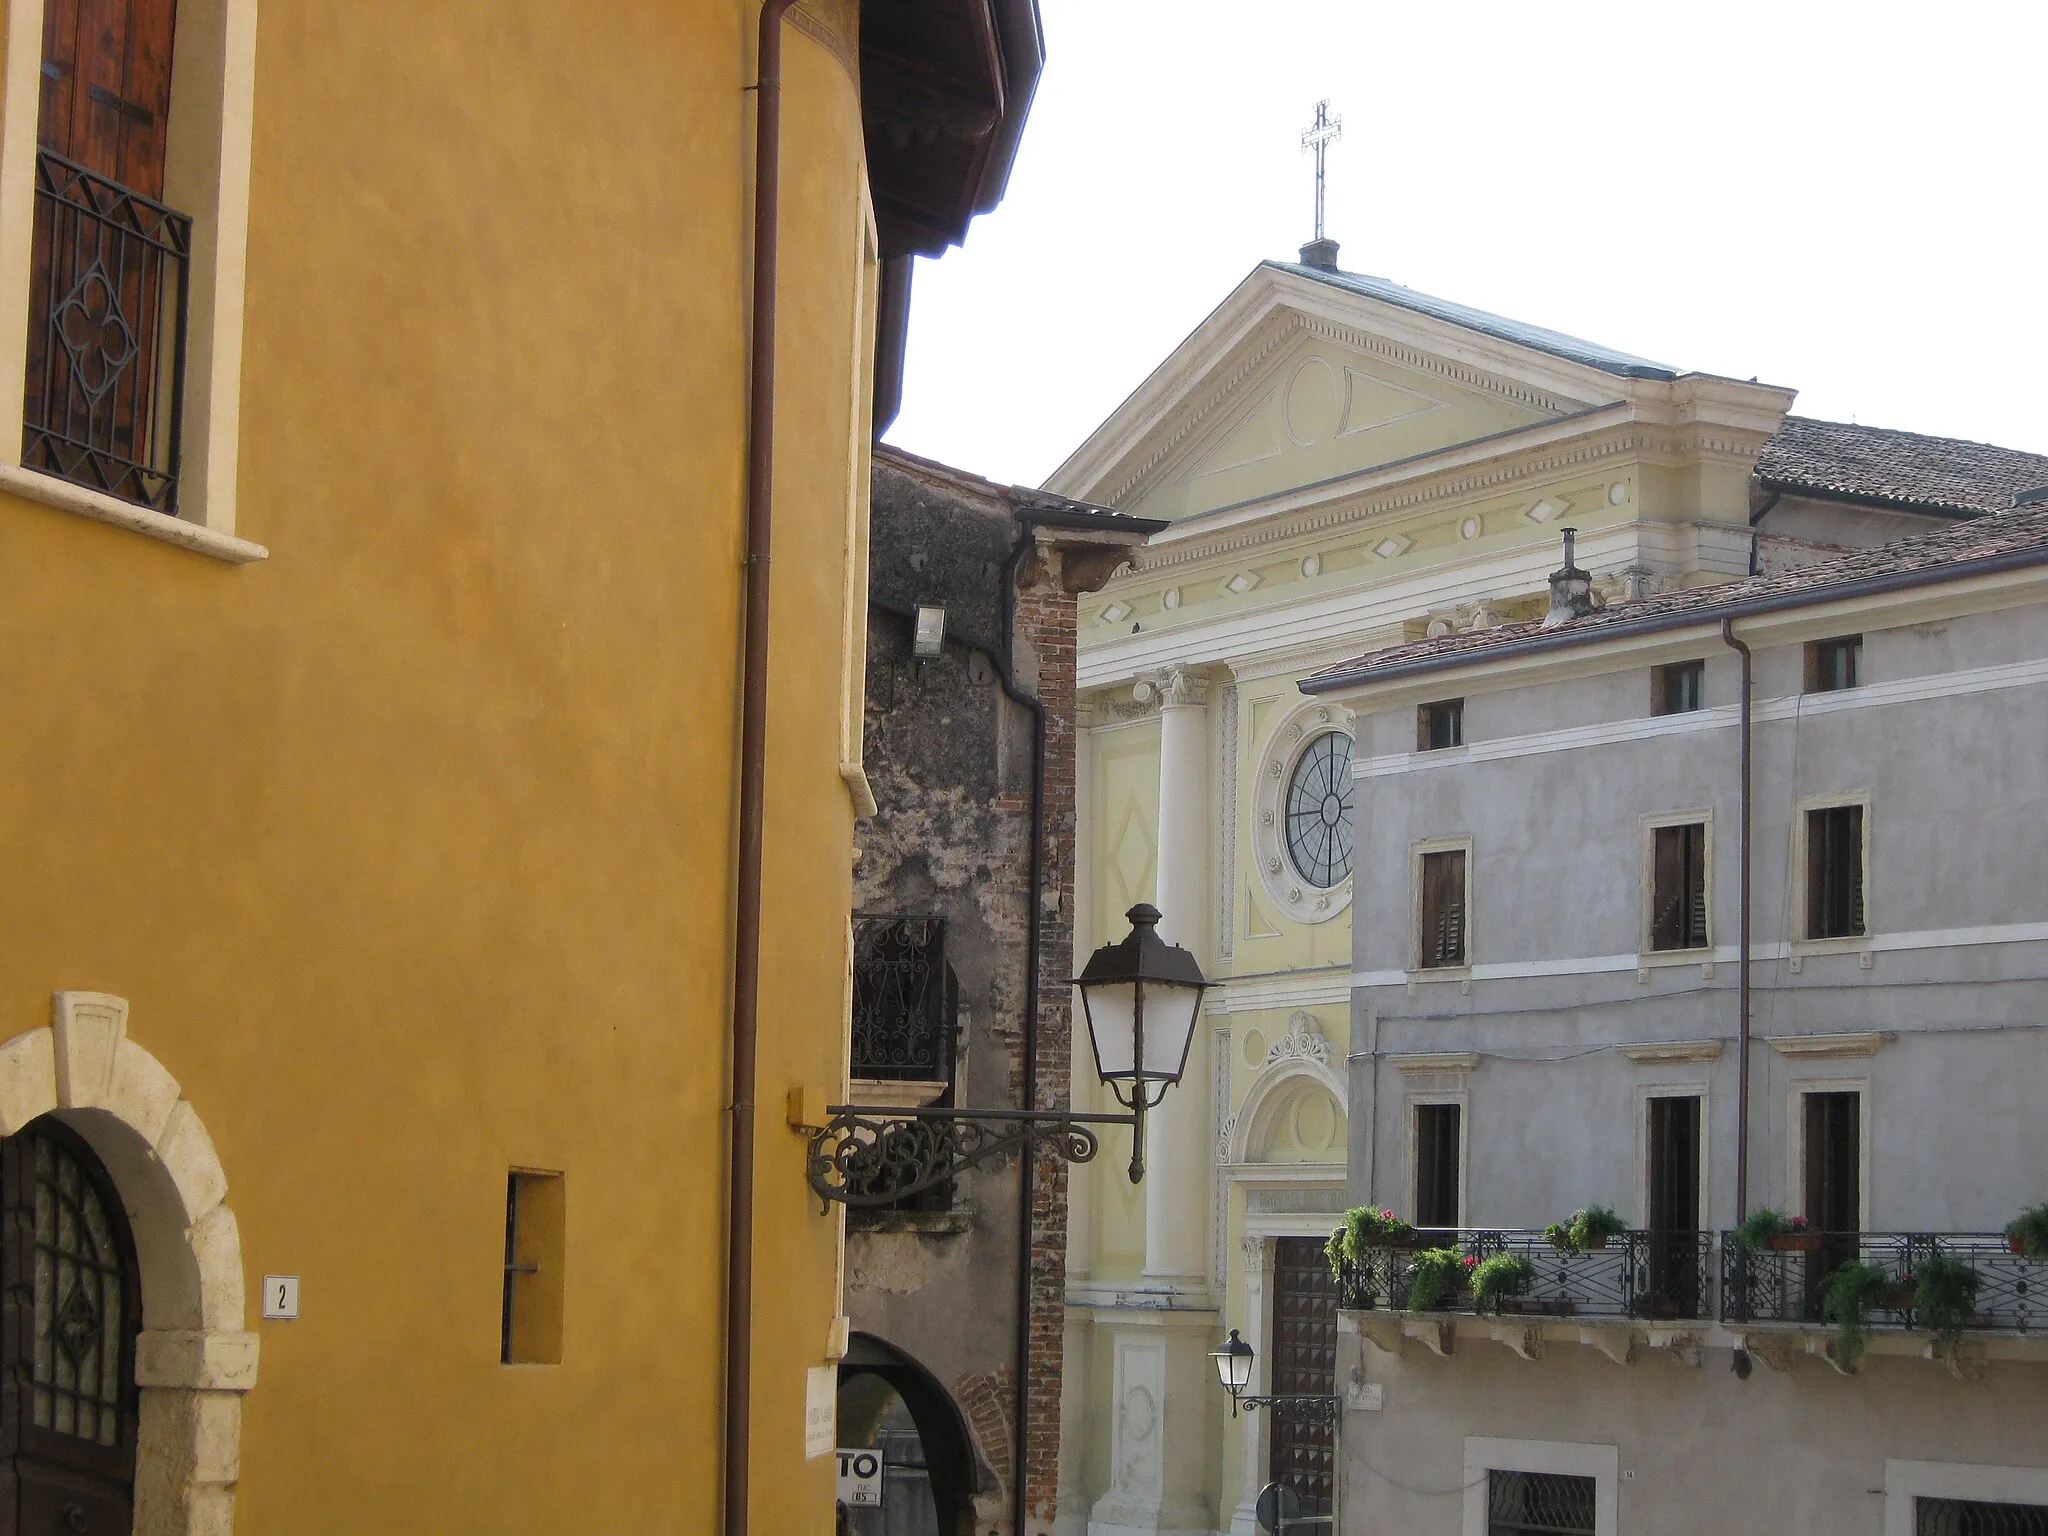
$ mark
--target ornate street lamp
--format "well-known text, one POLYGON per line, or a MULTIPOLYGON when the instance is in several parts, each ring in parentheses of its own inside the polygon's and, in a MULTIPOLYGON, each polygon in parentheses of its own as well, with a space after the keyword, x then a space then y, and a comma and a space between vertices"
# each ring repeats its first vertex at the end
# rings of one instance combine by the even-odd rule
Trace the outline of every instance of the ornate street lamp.
POLYGON ((1156 932, 1161 913, 1141 902, 1126 913, 1133 930, 1123 941, 1097 949, 1073 984, 1080 990, 1100 1078, 1130 1114, 857 1105, 828 1105, 829 1123, 812 1131, 807 1180, 822 1200, 856 1206, 884 1206, 953 1178, 961 1169, 1039 1143, 1052 1144, 1068 1162, 1090 1162, 1100 1148, 1094 1125, 1126 1125, 1134 1132, 1130 1180, 1143 1178, 1144 1115, 1182 1075, 1190 1051, 1203 990, 1212 986, 1189 951, 1166 943, 1156 932))
POLYGON ((1341 1396, 1312 1394, 1271 1396, 1244 1395, 1251 1380, 1255 1353, 1252 1346, 1243 1341, 1238 1330, 1231 1329, 1225 1345, 1210 1353, 1222 1384, 1231 1396, 1233 1418, 1237 1417, 1240 1406, 1246 1409, 1268 1408, 1276 1419, 1298 1420, 1332 1426, 1338 1422, 1342 1400, 1341 1396))

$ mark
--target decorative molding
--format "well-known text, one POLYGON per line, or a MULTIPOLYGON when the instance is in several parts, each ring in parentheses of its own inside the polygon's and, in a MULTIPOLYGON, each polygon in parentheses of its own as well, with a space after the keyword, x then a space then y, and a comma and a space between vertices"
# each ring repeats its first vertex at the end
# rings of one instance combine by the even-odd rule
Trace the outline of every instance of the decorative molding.
POLYGON ((1405 1075, 1467 1073, 1476 1069, 1480 1061, 1479 1053, 1429 1053, 1386 1055, 1380 1059, 1405 1075))
POLYGON ((1268 1048, 1263 1065, 1269 1067, 1288 1061, 1312 1061, 1326 1067, 1332 1065, 1332 1044, 1321 1031, 1316 1018, 1306 1010, 1296 1010, 1289 1018, 1286 1034, 1268 1048))
MULTIPOLYGON (((1236 1119, 1229 1109, 1232 1068, 1231 1052, 1232 1030, 1225 1026, 1212 1030, 1212 1124, 1215 1128, 1214 1159, 1219 1169, 1227 1162, 1236 1119)), ((1228 1186, 1222 1177, 1211 1177, 1210 1250, 1209 1286, 1219 1294, 1227 1289, 1228 1186)))
MULTIPOLYGON (((1231 1124, 1226 1166, 1231 1178, 1242 1180, 1253 1166, 1251 1146, 1254 1135, 1262 1130, 1261 1119, 1268 1104, 1284 1098, 1288 1085, 1306 1077, 1330 1094, 1340 1127, 1348 1124, 1348 1099, 1344 1069, 1348 1064, 1327 1065, 1310 1058, 1296 1057, 1275 1062, 1270 1070, 1261 1070, 1244 1097, 1231 1124)), ((1314 1164, 1257 1165, 1290 1182, 1314 1175, 1314 1164)), ((1341 1181, 1343 1164, 1331 1164, 1341 1181)), ((1336 1145, 1343 1146, 1346 1137, 1340 1132, 1336 1145)))
POLYGON ((1144 708, 1165 708, 1199 707, 1206 703, 1208 680, 1202 673, 1188 667, 1172 666, 1149 678, 1139 680, 1132 688, 1132 701, 1144 708))
POLYGON ((1767 1037, 1767 1043, 1780 1054, 1796 1058, 1865 1058, 1873 1056, 1884 1046, 1897 1038, 1896 1032, 1856 1032, 1774 1037, 1767 1037))
POLYGON ((1705 1062, 1717 1060, 1723 1053, 1723 1042, 1719 1040, 1699 1040, 1695 1041, 1661 1042, 1620 1045, 1617 1049, 1629 1060, 1639 1065, 1705 1062))
POLYGON ((1205 995, 1204 1013, 1219 1015, 1342 1004, 1348 1002, 1354 981, 1337 966, 1319 970, 1282 973, 1269 977, 1255 977, 1226 981, 1205 995))
POLYGON ((1251 1276, 1264 1276, 1273 1268, 1275 1253, 1275 1238, 1263 1232, 1247 1230, 1241 1237, 1241 1246, 1244 1273, 1251 1276))

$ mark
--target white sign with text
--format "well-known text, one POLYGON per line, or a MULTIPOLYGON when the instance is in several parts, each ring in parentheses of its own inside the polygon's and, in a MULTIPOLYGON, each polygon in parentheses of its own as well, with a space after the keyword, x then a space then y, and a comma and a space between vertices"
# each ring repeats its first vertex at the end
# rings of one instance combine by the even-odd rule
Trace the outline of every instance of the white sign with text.
POLYGON ((880 1508, 883 1501, 883 1472, 880 1452, 874 1449, 860 1448, 838 1448, 837 1502, 851 1508, 880 1508))

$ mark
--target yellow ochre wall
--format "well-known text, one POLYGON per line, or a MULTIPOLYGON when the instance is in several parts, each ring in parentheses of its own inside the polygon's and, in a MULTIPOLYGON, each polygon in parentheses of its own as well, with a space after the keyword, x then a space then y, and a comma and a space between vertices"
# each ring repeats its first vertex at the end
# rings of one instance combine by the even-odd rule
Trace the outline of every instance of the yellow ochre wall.
MULTIPOLYGON (((738 725, 755 4, 750 0, 263 1, 257 55, 238 525, 270 558, 237 568, 4 494, 0 516, 0 1040, 48 1023, 53 989, 99 989, 131 1000, 129 1034, 175 1074, 215 1141, 241 1234, 261 1376, 244 1404, 237 1530, 247 1533, 710 1531, 718 1526, 727 1049, 738 725), (563 1172, 567 1205, 565 1351, 559 1367, 497 1363, 506 1173, 513 1165, 563 1172), (260 1323, 254 1288, 266 1272, 302 1276, 302 1317, 260 1323)), ((833 1460, 803 1457, 804 1370, 828 1363, 839 1231, 803 1188, 802 1142, 783 1123, 786 1088, 841 1086, 852 805, 838 768, 848 490, 867 478, 861 370, 864 165, 856 86, 834 51, 787 28, 777 521, 760 1093, 754 1529, 829 1531, 833 1460)))

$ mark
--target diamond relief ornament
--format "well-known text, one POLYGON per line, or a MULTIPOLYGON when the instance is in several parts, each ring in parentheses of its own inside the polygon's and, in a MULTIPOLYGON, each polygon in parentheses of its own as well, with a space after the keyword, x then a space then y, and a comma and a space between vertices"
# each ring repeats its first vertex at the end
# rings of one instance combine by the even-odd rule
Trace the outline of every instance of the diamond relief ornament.
POLYGON ((81 1363, 99 1341, 101 1329, 100 1312, 85 1295, 82 1289, 74 1287, 56 1318, 56 1335, 73 1361, 81 1363))

